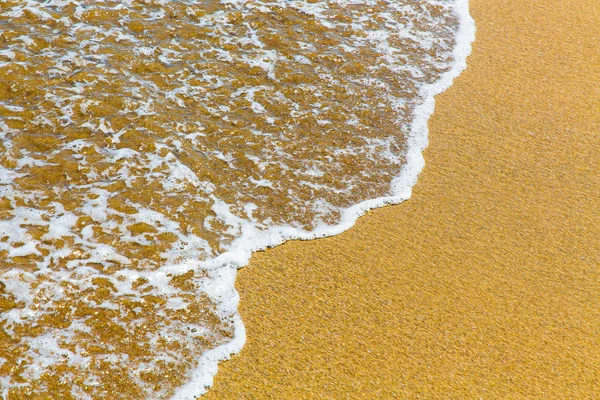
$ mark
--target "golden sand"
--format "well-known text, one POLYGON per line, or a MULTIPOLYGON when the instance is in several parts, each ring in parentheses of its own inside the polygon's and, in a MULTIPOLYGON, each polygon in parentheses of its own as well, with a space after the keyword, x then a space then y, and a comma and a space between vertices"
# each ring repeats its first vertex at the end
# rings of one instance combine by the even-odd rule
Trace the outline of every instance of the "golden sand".
POLYGON ((436 111, 430 122, 430 145, 424 154, 427 164, 408 203, 371 212, 346 233, 332 238, 307 242, 292 242, 254 256, 249 266, 240 271, 237 284, 241 297, 240 311, 246 325, 248 342, 240 354, 222 365, 207 399, 265 398, 289 399, 323 398, 600 398, 600 10, 597 0, 560 0, 528 1, 472 0, 471 9, 479 31, 467 69, 449 90, 437 98, 436 111))

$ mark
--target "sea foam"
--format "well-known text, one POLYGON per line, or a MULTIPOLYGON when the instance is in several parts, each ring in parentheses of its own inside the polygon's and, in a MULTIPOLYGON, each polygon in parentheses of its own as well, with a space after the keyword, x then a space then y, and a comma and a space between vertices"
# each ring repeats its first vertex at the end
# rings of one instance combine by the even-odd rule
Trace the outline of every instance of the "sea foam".
POLYGON ((234 284, 237 269, 247 264, 252 252, 274 246, 291 239, 309 239, 337 234, 349 228, 366 210, 407 200, 424 164, 422 153, 427 144, 427 121, 434 109, 434 96, 446 89, 465 67, 475 29, 465 0, 378 1, 304 1, 138 2, 53 0, 48 2, 24 1, 1 8, 0 19, 4 25, 0 55, 0 156, 0 253, 4 257, 0 270, 1 322, 0 387, 6 399, 42 395, 82 398, 159 398, 192 399, 208 390, 219 362, 240 350, 246 340, 234 284))

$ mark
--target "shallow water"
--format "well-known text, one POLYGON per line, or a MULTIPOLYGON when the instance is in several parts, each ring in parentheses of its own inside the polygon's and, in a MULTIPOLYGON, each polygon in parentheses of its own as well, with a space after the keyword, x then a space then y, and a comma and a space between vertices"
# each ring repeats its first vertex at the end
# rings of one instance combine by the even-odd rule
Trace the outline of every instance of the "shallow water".
POLYGON ((0 326, 0 389, 9 400, 43 395, 64 398, 141 399, 202 394, 214 373, 216 361, 244 342, 233 283, 236 268, 245 265, 251 252, 292 238, 331 234, 347 227, 356 218, 355 205, 372 199, 403 200, 394 196, 409 189, 414 180, 398 181, 404 172, 414 177, 411 151, 427 142, 416 122, 440 81, 464 62, 456 53, 466 2, 450 0, 378 1, 79 1, 0 1, 0 326))

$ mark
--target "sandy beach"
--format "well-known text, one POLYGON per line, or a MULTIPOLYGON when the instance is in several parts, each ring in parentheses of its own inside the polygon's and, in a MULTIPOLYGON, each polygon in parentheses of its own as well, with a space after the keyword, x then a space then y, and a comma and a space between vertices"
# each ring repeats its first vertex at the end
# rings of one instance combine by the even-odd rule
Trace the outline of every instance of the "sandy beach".
POLYGON ((241 353, 221 365, 213 387, 205 399, 274 398, 280 399, 469 398, 600 398, 600 10, 597 0, 557 0, 533 1, 471 0, 471 11, 478 30, 468 67, 449 90, 437 97, 435 114, 430 121, 430 144, 424 155, 427 163, 410 200, 397 206, 376 210, 361 218, 354 228, 336 237, 306 242, 291 242, 252 257, 250 265, 239 272, 237 286, 241 296, 240 311, 246 325, 248 341, 241 353))

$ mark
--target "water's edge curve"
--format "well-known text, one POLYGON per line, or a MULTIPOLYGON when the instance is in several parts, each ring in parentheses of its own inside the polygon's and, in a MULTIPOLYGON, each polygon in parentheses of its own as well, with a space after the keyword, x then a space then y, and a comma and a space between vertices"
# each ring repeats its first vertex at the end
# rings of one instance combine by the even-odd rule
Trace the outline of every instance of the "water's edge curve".
MULTIPOLYGON (((454 11, 460 22, 456 38, 456 45, 453 51, 455 65, 435 83, 423 86, 421 92, 425 101, 415 108, 414 117, 407 143, 406 162, 403 166, 399 175, 393 180, 391 190, 393 195, 364 201, 344 210, 338 225, 332 226, 321 226, 313 231, 300 230, 286 226, 277 226, 262 232, 248 226, 242 228, 243 234, 231 244, 237 251, 230 251, 203 263, 201 267, 207 269, 220 284, 210 288, 205 288, 210 297, 218 301, 220 313, 233 315, 234 338, 226 344, 205 352, 200 358, 197 368, 193 371, 190 381, 177 389, 171 400, 192 400, 206 393, 212 385, 220 362, 227 360, 241 350, 246 340, 245 327, 237 309, 239 302, 239 295, 234 287, 237 270, 247 265, 253 252, 277 246, 289 240, 307 240, 337 235, 351 228, 359 217, 372 209, 403 202, 411 197, 412 190, 425 163, 422 153, 428 144, 428 119, 434 113, 435 101, 434 97, 448 89, 452 83, 467 67, 466 61, 471 52, 471 45, 475 38, 475 23, 470 14, 468 0, 457 0, 454 11)), ((168 268, 175 273, 179 268, 168 268)))

